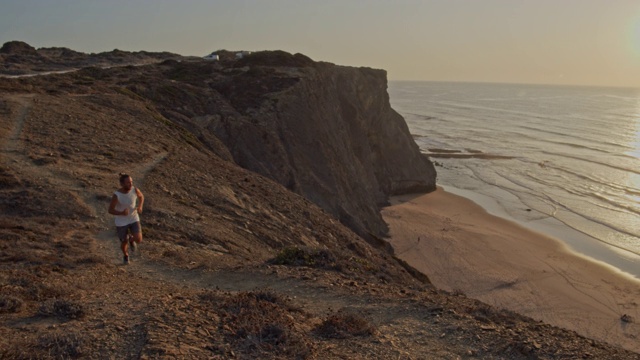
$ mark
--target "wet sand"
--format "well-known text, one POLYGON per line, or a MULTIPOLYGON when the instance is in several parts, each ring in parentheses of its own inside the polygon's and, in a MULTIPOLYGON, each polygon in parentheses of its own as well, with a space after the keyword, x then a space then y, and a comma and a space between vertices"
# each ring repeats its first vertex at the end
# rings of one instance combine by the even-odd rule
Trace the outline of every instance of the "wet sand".
POLYGON ((470 200, 439 189, 433 193, 398 196, 391 199, 391 205, 381 211, 390 228, 390 242, 398 256, 428 276, 436 287, 451 291, 461 291, 469 296, 498 307, 509 309, 547 323, 575 331, 584 336, 608 342, 640 353, 640 281, 572 252, 558 240, 530 230, 510 221, 489 214, 481 207, 470 200), (621 320, 623 315, 631 316, 631 322, 621 320))

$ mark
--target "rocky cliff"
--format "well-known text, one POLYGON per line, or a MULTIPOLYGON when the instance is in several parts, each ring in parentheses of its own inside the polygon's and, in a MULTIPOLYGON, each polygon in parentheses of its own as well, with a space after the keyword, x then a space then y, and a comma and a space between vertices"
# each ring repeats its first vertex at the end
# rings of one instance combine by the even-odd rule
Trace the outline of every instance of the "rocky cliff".
POLYGON ((270 137, 278 143, 279 153, 269 155, 252 145, 251 141, 235 140, 220 132, 216 132, 230 147, 235 158, 241 165, 275 179, 324 208, 361 235, 371 232, 381 236, 386 230, 378 211, 389 195, 406 192, 430 191, 435 189, 435 171, 430 162, 420 155, 404 121, 390 106, 386 88, 386 72, 378 70, 342 67, 326 64, 304 68, 295 84, 281 93, 276 104, 268 104, 266 109, 254 115, 265 130, 270 129, 270 137), (240 162, 248 156, 258 161, 240 162))
POLYGON ((432 164, 420 154, 402 117, 390 107, 387 91, 386 73, 382 70, 346 67, 314 62, 304 56, 277 52, 261 52, 235 62, 204 64, 200 62, 166 62, 162 65, 165 81, 153 83, 137 80, 128 89, 147 99, 151 99, 166 117, 183 126, 223 157, 230 156, 240 166, 268 177, 311 200, 362 236, 386 234, 386 226, 379 214, 379 208, 390 195, 409 192, 427 192, 435 189, 436 173, 432 164))

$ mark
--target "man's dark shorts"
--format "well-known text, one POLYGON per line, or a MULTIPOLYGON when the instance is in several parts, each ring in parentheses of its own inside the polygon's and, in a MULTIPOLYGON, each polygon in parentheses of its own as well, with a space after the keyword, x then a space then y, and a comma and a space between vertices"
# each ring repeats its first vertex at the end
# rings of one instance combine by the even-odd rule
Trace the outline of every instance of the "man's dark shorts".
POLYGON ((130 231, 131 234, 136 234, 141 232, 141 227, 140 222, 135 222, 124 226, 119 227, 117 226, 116 228, 118 236, 121 242, 123 242, 127 241, 127 235, 130 231))

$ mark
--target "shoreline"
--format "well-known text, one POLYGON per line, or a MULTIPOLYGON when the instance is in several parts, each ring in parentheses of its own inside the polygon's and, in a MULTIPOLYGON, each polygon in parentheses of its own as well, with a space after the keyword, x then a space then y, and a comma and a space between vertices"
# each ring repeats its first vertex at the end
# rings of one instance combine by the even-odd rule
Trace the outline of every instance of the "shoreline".
POLYGON ((444 191, 470 200, 481 207, 490 214, 518 224, 530 230, 555 239, 570 249, 576 256, 580 256, 597 263, 610 267, 624 276, 628 276, 633 279, 640 280, 640 256, 630 251, 602 241, 571 227, 552 217, 530 221, 522 221, 514 217, 494 199, 486 195, 479 194, 469 190, 464 190, 448 185, 439 185, 444 191))
POLYGON ((639 353, 640 351, 640 280, 617 270, 612 266, 592 260, 576 252, 559 240, 526 227, 517 222, 493 215, 472 200, 439 188, 430 194, 413 194, 391 197, 391 205, 382 210, 382 214, 390 229, 390 242, 397 256, 428 276, 436 287, 450 291, 459 291, 490 305, 511 310, 543 322, 575 331, 586 337, 605 341, 639 353), (623 315, 631 316, 633 323, 621 320, 623 315))

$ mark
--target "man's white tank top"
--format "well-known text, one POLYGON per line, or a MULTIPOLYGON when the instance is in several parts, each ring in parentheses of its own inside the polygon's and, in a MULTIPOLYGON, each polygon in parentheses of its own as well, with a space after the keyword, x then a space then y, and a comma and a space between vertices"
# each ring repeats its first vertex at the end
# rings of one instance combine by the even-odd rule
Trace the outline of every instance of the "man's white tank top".
POLYGON ((130 191, 126 194, 116 190, 114 194, 118 197, 118 202, 115 207, 115 211, 122 211, 127 208, 129 209, 129 215, 115 215, 115 226, 125 226, 139 221, 139 216, 136 209, 137 195, 135 187, 132 187, 130 191))

